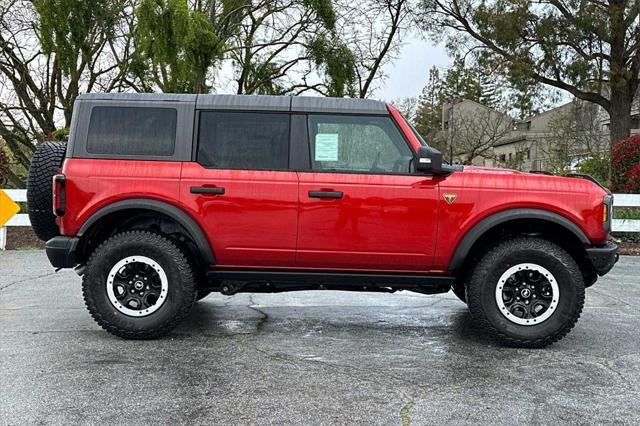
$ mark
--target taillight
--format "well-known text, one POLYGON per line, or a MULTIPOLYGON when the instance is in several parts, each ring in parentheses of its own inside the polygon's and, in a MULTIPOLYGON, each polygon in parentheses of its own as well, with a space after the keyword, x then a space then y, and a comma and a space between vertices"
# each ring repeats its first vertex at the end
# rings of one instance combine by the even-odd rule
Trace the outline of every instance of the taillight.
POLYGON ((57 174, 53 176, 53 211, 54 215, 59 216, 63 216, 65 212, 66 198, 65 183, 66 179, 64 174, 57 174))
POLYGON ((609 194, 604 196, 603 205, 603 225, 605 232, 610 233, 611 231, 612 217, 613 195, 609 194))

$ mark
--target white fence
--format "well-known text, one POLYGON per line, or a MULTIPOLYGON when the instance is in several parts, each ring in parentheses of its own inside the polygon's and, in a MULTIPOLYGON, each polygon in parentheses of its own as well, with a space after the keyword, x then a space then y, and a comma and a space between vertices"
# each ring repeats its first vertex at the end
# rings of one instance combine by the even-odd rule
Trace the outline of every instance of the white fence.
MULTIPOLYGON (((4 227, 0 228, 0 250, 4 250, 6 245, 6 227, 11 226, 30 226, 30 222, 27 214, 15 214, 7 223, 4 227)), ((614 232, 640 232, 640 220, 624 219, 613 219, 612 228, 614 232)), ((640 194, 614 194, 614 207, 640 207, 640 194)), ((4 190, 10 198, 17 202, 26 202, 26 190, 16 190, 8 189, 4 190)))
MULTIPOLYGON (((613 219, 612 224, 612 230, 615 232, 640 232, 640 220, 624 219, 613 219)), ((614 207, 640 207, 640 194, 614 194, 614 207)))
MULTIPOLYGON (((0 250, 5 250, 6 244, 7 227, 12 226, 12 227, 19 226, 30 226, 30 222, 29 218, 27 214, 15 214, 5 225, 5 227, 0 228, 0 250)), ((27 197, 26 190, 5 189, 4 191, 10 198, 16 202, 27 202, 27 197)))

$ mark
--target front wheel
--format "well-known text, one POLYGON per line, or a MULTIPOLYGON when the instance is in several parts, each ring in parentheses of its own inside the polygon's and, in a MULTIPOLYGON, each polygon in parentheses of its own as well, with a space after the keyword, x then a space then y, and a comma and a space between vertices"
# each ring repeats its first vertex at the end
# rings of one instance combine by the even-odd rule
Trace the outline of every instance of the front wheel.
POLYGON ((511 346, 530 347, 543 347, 561 339, 574 327, 581 313, 584 303, 584 284, 581 272, 575 261, 564 249, 549 241, 536 238, 517 238, 500 243, 482 257, 472 272, 466 294, 469 308, 473 316, 489 330, 500 341, 511 346))
POLYGON ((188 314, 195 301, 197 291, 193 270, 185 255, 173 242, 162 235, 144 231, 130 231, 114 235, 100 245, 94 252, 88 262, 86 271, 83 278, 83 291, 85 302, 92 316, 100 326, 110 333, 124 338, 135 339, 146 339, 159 337, 168 333, 188 314))

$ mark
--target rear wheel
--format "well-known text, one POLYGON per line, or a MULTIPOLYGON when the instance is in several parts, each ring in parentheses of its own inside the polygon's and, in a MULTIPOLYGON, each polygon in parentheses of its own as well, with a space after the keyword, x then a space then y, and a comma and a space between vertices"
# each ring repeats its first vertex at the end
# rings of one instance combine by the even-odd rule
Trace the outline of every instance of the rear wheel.
POLYGON ((112 236, 96 249, 87 263, 87 268, 83 278, 83 291, 85 302, 92 316, 100 326, 110 333, 124 338, 137 339, 155 338, 166 334, 186 317, 194 303, 197 291, 193 271, 185 255, 172 241, 161 235, 144 231, 130 231, 112 236))
POLYGON ((468 305, 473 316, 485 326, 500 341, 509 345, 525 347, 543 347, 561 339, 573 328, 581 313, 584 303, 584 284, 581 272, 573 258, 563 249, 550 241, 534 238, 517 238, 497 245, 484 256, 480 260, 472 272, 467 290, 468 305))

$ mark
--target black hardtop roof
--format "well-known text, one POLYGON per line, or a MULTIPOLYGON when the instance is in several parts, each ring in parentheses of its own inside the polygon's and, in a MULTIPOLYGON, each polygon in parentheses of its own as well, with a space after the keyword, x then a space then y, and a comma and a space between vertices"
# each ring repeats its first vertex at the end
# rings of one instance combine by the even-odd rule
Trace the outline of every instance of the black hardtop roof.
POLYGON ((97 101, 101 100, 116 101, 167 102, 183 102, 194 103, 197 109, 223 109, 233 110, 311 112, 330 113, 379 114, 389 114, 385 102, 366 99, 319 97, 255 95, 230 95, 196 94, 148 93, 91 93, 79 95, 78 99, 84 101, 97 101))

